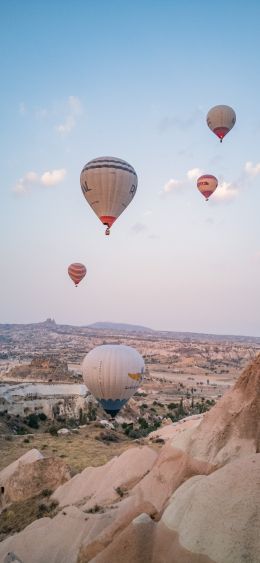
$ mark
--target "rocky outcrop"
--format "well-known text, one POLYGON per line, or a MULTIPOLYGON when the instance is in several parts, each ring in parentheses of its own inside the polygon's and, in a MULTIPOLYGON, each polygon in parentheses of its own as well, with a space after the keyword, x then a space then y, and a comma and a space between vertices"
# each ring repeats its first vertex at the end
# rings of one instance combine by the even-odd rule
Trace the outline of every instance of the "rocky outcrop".
POLYGON ((116 563, 120 561, 127 563, 187 563, 236 563, 244 561, 255 563, 259 562, 260 540, 258 532, 260 524, 260 489, 259 485, 260 465, 260 453, 245 459, 233 462, 209 476, 197 476, 190 479, 177 489, 158 524, 145 513, 134 518, 118 533, 113 536, 112 541, 105 543, 103 538, 108 536, 109 526, 98 535, 93 543, 88 541, 87 546, 80 551, 78 563, 85 563, 89 561, 93 563, 116 563))
POLYGON ((204 461, 201 461, 191 457, 190 455, 175 448, 168 442, 162 449, 154 465, 151 470, 132 490, 131 495, 135 495, 145 501, 152 503, 158 515, 160 515, 172 493, 184 482, 195 475, 206 475, 212 472, 215 468, 215 466, 204 461))
MULTIPOLYGON (((153 552, 153 543, 152 539, 155 532, 156 526, 155 522, 144 512, 132 520, 119 536, 116 537, 115 541, 109 544, 103 551, 89 561, 97 563, 117 562, 132 563, 151 563, 153 552)), ((77 563, 83 563, 87 560, 82 551, 81 551, 77 563)))
MULTIPOLYGON (((173 551, 169 545, 168 538, 164 535, 163 542, 156 540, 157 525, 147 514, 143 513, 136 517, 114 541, 98 555, 91 559, 91 563, 116 563, 120 562, 129 563, 215 563, 210 559, 202 554, 197 555, 190 552, 181 546, 176 539, 173 551)), ((82 558, 80 555, 77 563, 85 563, 86 559, 82 558)))
POLYGON ((60 506, 65 506, 71 504, 82 506, 82 510, 89 510, 96 506, 105 506, 117 501, 122 496, 150 471, 157 457, 156 452, 149 447, 141 447, 131 448, 125 451, 120 457, 116 457, 111 460, 105 465, 97 468, 91 467, 85 469, 81 474, 77 475, 67 483, 57 489, 52 497, 59 502, 60 506))
POLYGON ((13 474, 17 471, 18 468, 24 465, 32 463, 38 460, 43 459, 43 456, 37 449, 33 448, 27 452, 22 456, 6 467, 2 470, 0 472, 0 487, 6 486, 5 485, 6 481, 11 478, 13 474))
POLYGON ((36 495, 45 489, 54 490, 60 485, 71 479, 71 473, 69 467, 59 458, 50 457, 48 458, 39 459, 31 463, 24 464, 20 463, 17 468, 5 482, 4 493, 4 497, 5 503, 10 503, 24 500, 36 495))
POLYGON ((188 551, 201 556, 206 555, 217 563, 236 563, 244 561, 256 563, 260 560, 260 537, 259 533, 260 525, 260 454, 255 454, 246 458, 235 461, 216 471, 210 476, 200 476, 194 477, 181 486, 174 494, 158 525, 155 541, 154 557, 153 561, 171 563, 171 555, 175 550, 176 541, 188 551), (161 558, 162 546, 164 546, 166 558, 161 558))
POLYGON ((260 354, 256 359, 245 369, 232 390, 226 393, 210 411, 205 414, 202 423, 190 433, 178 435, 173 439, 172 444, 176 447, 188 452, 193 457, 215 464, 221 465, 228 462, 233 459, 249 455, 260 451, 260 354))
POLYGON ((186 432, 189 429, 193 429, 198 426, 201 422, 205 414, 198 414, 194 415, 188 416, 173 424, 171 420, 169 424, 166 424, 160 427, 155 431, 151 432, 148 436, 148 440, 151 441, 155 440, 157 438, 161 438, 165 441, 171 440, 180 433, 186 432))
POLYGON ((69 507, 66 511, 60 512, 54 519, 48 518, 43 518, 32 523, 20 533, 10 537, 0 543, 0 561, 3 561, 9 551, 13 551, 23 562, 30 563, 76 563, 81 543, 91 532, 92 527, 98 527, 99 523, 96 518, 92 519, 75 507, 69 507))
POLYGON ((131 563, 239 563, 243 561, 250 563, 258 563, 260 550, 260 464, 259 441, 260 407, 260 355, 243 373, 233 389, 224 396, 203 418, 199 425, 188 422, 175 426, 174 435, 160 451, 155 451, 149 446, 131 448, 104 466, 96 468, 88 468, 57 489, 51 498, 58 500, 62 508, 60 513, 52 519, 44 518, 33 523, 20 533, 0 543, 0 561, 10 550, 27 563, 88 563, 131 563))
POLYGON ((22 383, 19 385, 8 385, 1 391, 3 395, 0 399, 0 412, 6 412, 12 416, 27 417, 31 414, 39 413, 43 412, 47 417, 52 419, 59 416, 78 418, 82 412, 86 410, 90 401, 89 397, 86 397, 86 386, 77 384, 66 384, 62 383, 56 384, 30 383, 22 383))
POLYGON ((41 380, 44 381, 65 381, 70 380, 70 373, 66 362, 61 362, 60 359, 54 356, 38 356, 31 360, 30 364, 26 365, 17 366, 9 371, 9 378, 26 380, 37 381, 41 380))

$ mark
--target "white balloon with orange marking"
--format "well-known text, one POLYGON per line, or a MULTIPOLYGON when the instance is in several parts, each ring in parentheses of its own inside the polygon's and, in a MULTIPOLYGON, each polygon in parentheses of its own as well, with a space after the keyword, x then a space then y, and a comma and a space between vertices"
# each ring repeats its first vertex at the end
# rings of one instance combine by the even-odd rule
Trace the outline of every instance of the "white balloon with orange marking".
POLYGON ((137 350, 129 346, 123 345, 102 345, 96 347, 87 354, 82 364, 83 376, 84 381, 88 389, 101 404, 105 411, 114 417, 139 387, 142 381, 145 369, 144 360, 137 350))
POLYGON ((208 201, 209 197, 213 194, 216 189, 218 185, 218 181, 216 177, 212 175, 206 174, 201 176, 200 176, 197 181, 197 187, 202 195, 206 198, 206 201, 208 201))
POLYGON ((102 223, 107 226, 106 234, 110 234, 110 228, 116 220, 126 208, 132 200, 136 192, 138 182, 137 175, 133 167, 124 160, 112 157, 101 157, 90 161, 84 167, 81 173, 80 178, 81 188, 85 198, 102 223))
POLYGON ((236 116, 235 111, 231 107, 224 105, 219 105, 210 109, 207 115, 207 122, 208 126, 213 132, 220 140, 220 143, 228 132, 232 129, 235 124, 236 120, 236 116))
POLYGON ((79 263, 72 263, 68 268, 68 274, 72 280, 74 282, 76 287, 85 276, 87 271, 85 266, 83 264, 79 263))

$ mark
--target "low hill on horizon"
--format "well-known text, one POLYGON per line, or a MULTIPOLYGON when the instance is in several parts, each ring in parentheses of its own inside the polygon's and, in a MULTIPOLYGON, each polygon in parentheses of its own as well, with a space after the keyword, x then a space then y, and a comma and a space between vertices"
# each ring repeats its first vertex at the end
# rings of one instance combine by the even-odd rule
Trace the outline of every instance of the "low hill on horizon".
POLYGON ((144 326, 138 325, 134 325, 126 323, 106 322, 97 322, 89 325, 86 325, 86 328, 101 330, 114 330, 130 332, 143 332, 152 333, 157 332, 152 329, 144 326))
MULTIPOLYGON (((241 343, 256 344, 260 344, 260 336, 242 335, 222 334, 199 332, 167 330, 159 330, 140 325, 136 325, 128 323, 120 323, 107 321, 97 322, 89 324, 79 325, 64 324, 56 323, 55 319, 49 318, 44 321, 31 323, 0 323, 0 331, 21 330, 41 330, 70 333, 72 331, 76 333, 87 330, 95 331, 132 333, 141 334, 157 338, 170 339, 175 339, 189 342, 190 341, 225 341, 241 343)), ((0 334, 0 340, 4 341, 6 335, 0 334)))

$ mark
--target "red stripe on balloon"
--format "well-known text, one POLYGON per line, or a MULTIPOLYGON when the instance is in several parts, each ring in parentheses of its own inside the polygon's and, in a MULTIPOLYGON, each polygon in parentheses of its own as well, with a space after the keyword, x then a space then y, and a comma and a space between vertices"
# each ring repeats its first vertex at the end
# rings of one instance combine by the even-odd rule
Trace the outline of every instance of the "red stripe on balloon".
POLYGON ((217 135, 219 139, 223 139, 227 133, 228 133, 230 129, 226 127, 217 127, 213 129, 213 132, 217 135))
POLYGON ((111 227, 115 221, 116 219, 116 217, 112 216, 100 216, 100 219, 103 224, 109 226, 107 227, 111 227))
POLYGON ((209 190, 205 191, 203 191, 203 196, 207 199, 212 195, 213 191, 209 190))
POLYGON ((68 268, 68 273, 70 277, 76 285, 83 279, 86 274, 87 271, 84 265, 79 263, 73 263, 75 264, 71 264, 68 268))

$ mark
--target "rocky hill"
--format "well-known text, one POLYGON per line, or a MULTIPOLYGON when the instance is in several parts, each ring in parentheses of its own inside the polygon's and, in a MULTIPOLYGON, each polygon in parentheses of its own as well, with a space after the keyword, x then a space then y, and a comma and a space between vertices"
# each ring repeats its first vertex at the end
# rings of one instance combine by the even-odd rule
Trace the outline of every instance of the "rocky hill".
MULTIPOLYGON (((260 442, 260 355, 242 374, 234 387, 200 420, 190 420, 187 424, 183 421, 172 426, 172 438, 168 432, 168 442, 160 449, 154 449, 149 443, 130 448, 101 467, 89 467, 57 487, 51 498, 60 508, 53 518, 47 517, 36 520, 19 533, 4 540, 0 545, 0 560, 4 561, 10 551, 24 563, 122 563, 259 563, 260 559, 260 442)), ((35 475, 41 474, 36 464, 42 465, 42 459, 35 459, 35 475)), ((11 486, 15 477, 9 480, 8 494, 11 499, 11 486)), ((34 471, 30 467, 30 480, 34 471)), ((15 471, 17 481, 19 472, 15 471)))
POLYGON ((131 333, 131 332, 142 333, 154 333, 154 330, 147 327, 142 326, 138 325, 134 325, 125 323, 103 322, 98 322, 91 324, 86 327, 94 330, 113 330, 115 331, 131 333))
POLYGON ((61 361, 57 358, 53 356, 46 356, 38 356, 32 359, 28 365, 23 365, 17 366, 10 370, 8 374, 9 379, 27 381, 25 380, 36 381, 67 381, 71 379, 71 376, 68 369, 67 363, 61 361))

